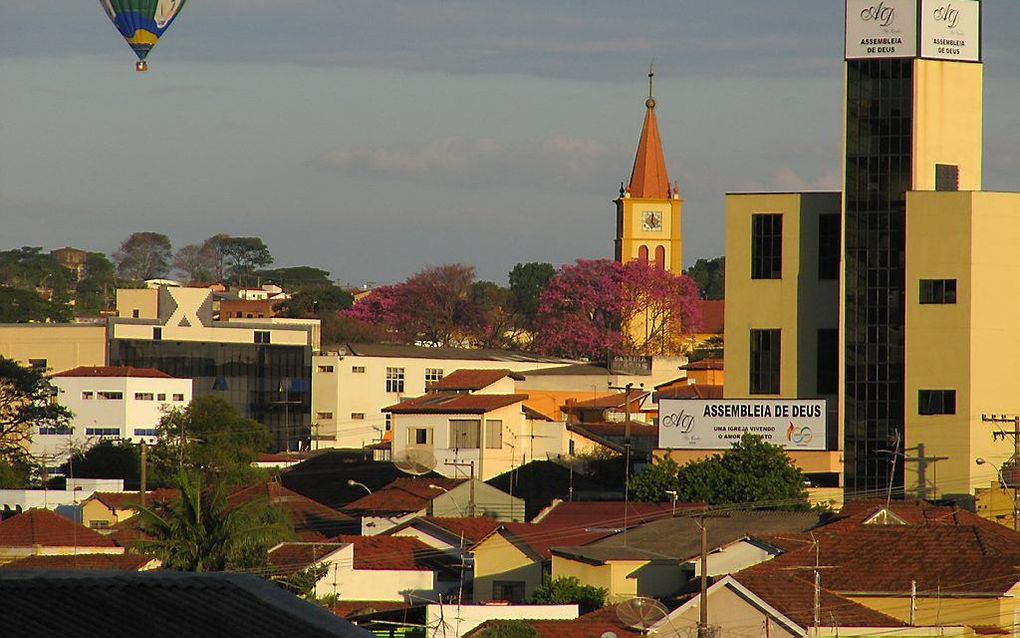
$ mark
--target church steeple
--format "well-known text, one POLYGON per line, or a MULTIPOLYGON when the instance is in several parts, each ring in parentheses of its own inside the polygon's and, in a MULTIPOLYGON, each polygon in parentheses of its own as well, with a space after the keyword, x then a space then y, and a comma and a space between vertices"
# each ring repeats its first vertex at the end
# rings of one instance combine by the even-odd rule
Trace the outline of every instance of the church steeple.
POLYGON ((646 101, 646 113, 628 191, 631 197, 647 199, 669 199, 673 194, 665 164, 655 111, 656 102, 653 95, 654 68, 650 66, 648 75, 649 81, 649 95, 646 101))

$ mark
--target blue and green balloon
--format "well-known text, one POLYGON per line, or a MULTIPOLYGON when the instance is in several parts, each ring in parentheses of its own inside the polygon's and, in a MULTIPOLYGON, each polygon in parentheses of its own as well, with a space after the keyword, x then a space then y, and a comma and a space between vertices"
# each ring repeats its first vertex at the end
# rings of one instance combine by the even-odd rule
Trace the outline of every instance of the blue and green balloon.
POLYGON ((135 68, 139 71, 147 70, 146 56, 173 22, 185 4, 187 0, 99 0, 113 23, 139 58, 135 68))

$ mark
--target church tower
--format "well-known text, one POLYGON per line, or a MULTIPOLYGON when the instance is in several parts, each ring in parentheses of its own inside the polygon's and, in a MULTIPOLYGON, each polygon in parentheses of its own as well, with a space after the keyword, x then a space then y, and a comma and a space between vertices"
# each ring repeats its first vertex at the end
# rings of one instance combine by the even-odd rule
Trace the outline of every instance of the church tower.
POLYGON ((617 209, 617 225, 615 245, 615 257, 621 264, 636 260, 644 260, 678 275, 682 273, 682 228, 681 215, 682 201, 677 183, 671 185, 667 173, 655 112, 656 102, 653 96, 654 70, 649 68, 649 94, 646 104, 646 113, 629 186, 621 183, 620 196, 615 201, 617 209))

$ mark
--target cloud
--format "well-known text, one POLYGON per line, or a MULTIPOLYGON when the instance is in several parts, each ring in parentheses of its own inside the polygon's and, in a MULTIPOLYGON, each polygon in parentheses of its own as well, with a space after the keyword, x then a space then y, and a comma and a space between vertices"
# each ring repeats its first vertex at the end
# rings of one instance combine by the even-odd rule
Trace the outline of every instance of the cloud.
POLYGON ((588 189, 594 186, 605 186, 605 175, 612 170, 626 151, 595 140, 574 138, 555 134, 543 138, 519 141, 507 141, 488 138, 447 137, 422 144, 411 144, 382 147, 340 148, 326 153, 312 161, 318 167, 348 175, 386 180, 405 180, 474 189, 504 187, 588 189))

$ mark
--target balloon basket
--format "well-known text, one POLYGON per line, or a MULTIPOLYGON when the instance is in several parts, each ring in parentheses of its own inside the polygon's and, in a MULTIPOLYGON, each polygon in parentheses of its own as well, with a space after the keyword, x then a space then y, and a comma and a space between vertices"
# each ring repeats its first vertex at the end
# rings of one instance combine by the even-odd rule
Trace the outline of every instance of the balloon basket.
POLYGON ((148 72, 148 67, 147 62, 143 60, 139 60, 134 67, 137 72, 148 72))

